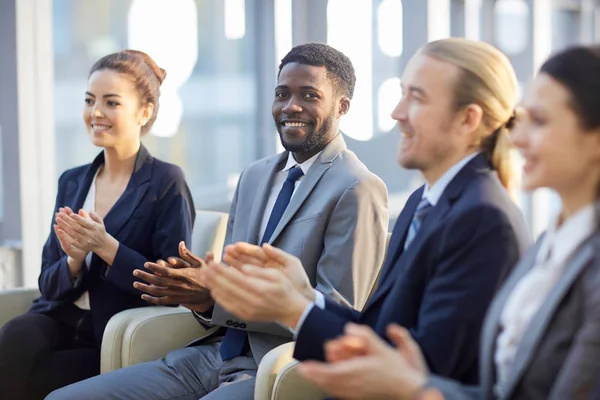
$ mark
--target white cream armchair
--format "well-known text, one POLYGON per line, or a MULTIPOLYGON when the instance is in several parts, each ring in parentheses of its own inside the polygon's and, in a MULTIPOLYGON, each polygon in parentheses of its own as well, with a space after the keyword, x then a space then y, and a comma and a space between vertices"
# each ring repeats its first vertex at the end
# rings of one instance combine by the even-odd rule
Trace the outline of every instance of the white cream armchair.
MULTIPOLYGON (((163 357, 170 351, 184 346, 194 339, 210 334, 212 330, 205 330, 195 320, 190 311, 181 307, 143 307, 124 311, 114 316, 108 323, 103 337, 101 353, 101 372, 104 373, 112 370, 163 357)), ((225 237, 228 215, 224 213, 197 210, 192 239, 190 247, 195 253, 203 255, 208 251, 212 251, 217 259, 221 256, 225 237)), ((17 289, 0 291, 0 326, 9 320, 26 312, 35 298, 39 296, 39 290, 35 289, 17 289)))

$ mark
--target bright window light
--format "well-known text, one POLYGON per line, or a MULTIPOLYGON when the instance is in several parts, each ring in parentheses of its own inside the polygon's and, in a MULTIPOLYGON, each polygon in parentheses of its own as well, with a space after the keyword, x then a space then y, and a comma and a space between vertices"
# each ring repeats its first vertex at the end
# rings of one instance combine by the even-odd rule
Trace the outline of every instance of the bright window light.
POLYGON ((277 67, 279 66, 280 62, 283 58, 292 48, 292 0, 275 0, 274 7, 275 44, 276 52, 276 59, 277 67))
POLYGON ((378 7, 378 44, 380 49, 386 56, 393 57, 397 57, 401 55, 403 50, 403 9, 401 0, 384 0, 378 7))
POLYGON ((494 6, 494 26, 496 43, 500 49, 509 55, 515 55, 524 51, 528 45, 529 27, 529 8, 525 0, 498 0, 494 6))
POLYGON ((354 94, 349 113, 342 118, 340 129, 347 135, 357 140, 367 141, 373 138, 373 113, 372 56, 373 52, 372 45, 373 36, 372 31, 372 1, 358 0, 329 0, 327 10, 327 42, 332 46, 341 51, 352 60, 357 78, 354 94))
MULTIPOLYGON (((235 40, 244 38, 246 32, 245 17, 245 0, 225 0, 224 4, 225 8, 225 37, 229 40, 235 40)), ((171 2, 172 5, 175 2, 171 2)))
POLYGON ((128 18, 128 35, 130 48, 143 51, 150 55, 158 65, 167 71, 167 77, 161 87, 160 110, 158 117, 150 133, 160 137, 171 137, 175 135, 179 128, 183 112, 183 107, 178 91, 190 78, 197 60, 198 43, 197 8, 194 0, 179 0, 170 2, 169 6, 165 7, 164 0, 133 0, 130 7, 128 18))
POLYGON ((432 41, 449 37, 450 35, 450 0, 428 0, 427 10, 428 28, 428 41, 432 41))
POLYGON ((480 40, 481 22, 481 0, 465 0, 465 38, 473 40, 480 40))
POLYGON ((396 125, 396 121, 390 115, 401 97, 401 82, 399 78, 389 78, 382 83, 378 91, 378 102, 377 106, 378 112, 378 127, 381 132, 390 132, 396 125))

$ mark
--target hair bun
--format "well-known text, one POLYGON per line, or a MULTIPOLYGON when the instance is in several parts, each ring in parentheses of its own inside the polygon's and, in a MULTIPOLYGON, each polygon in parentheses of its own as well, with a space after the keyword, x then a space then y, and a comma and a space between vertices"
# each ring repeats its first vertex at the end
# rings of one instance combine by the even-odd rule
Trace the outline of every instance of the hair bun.
POLYGON ((146 65, 153 71, 158 80, 161 85, 166 77, 167 73, 164 69, 159 67, 156 63, 148 54, 144 52, 139 50, 128 49, 123 51, 136 56, 141 57, 146 65))
POLYGON ((162 84, 165 79, 167 75, 167 74, 166 70, 157 66, 158 70, 154 70, 155 74, 156 74, 159 81, 162 84))

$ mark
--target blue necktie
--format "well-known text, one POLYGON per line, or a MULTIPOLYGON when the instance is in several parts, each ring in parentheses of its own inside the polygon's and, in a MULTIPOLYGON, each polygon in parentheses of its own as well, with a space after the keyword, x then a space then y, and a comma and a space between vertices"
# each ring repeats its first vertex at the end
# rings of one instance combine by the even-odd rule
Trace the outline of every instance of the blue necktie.
MULTIPOLYGON (((288 175, 279 193, 270 216, 261 241, 261 245, 270 240, 286 209, 294 192, 296 181, 304 174, 300 167, 293 167, 288 171, 288 175)), ((220 347, 220 353, 223 360, 228 360, 243 355, 248 351, 249 347, 248 339, 246 331, 236 329, 228 328, 220 347)))
POLYGON ((404 245, 404 250, 406 250, 415 237, 426 215, 432 207, 426 197, 422 198, 415 211, 412 218, 404 245))

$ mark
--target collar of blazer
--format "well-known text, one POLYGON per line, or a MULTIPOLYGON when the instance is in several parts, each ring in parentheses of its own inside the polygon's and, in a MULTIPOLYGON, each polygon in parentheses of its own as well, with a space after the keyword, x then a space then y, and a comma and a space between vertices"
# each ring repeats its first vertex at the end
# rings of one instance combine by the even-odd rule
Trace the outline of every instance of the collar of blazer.
POLYGON ((419 253, 424 242, 444 220, 448 215, 453 203, 459 198, 463 190, 477 175, 489 173, 493 170, 483 155, 479 154, 466 164, 450 182, 442 194, 436 206, 431 209, 419 230, 419 234, 414 239, 410 246, 404 252, 403 248, 406 235, 415 210, 422 197, 424 187, 419 188, 412 194, 398 218, 394 228, 387 255, 378 285, 379 287, 368 302, 365 311, 378 300, 382 298, 392 287, 397 280, 396 274, 400 274, 411 264, 419 253), (403 267, 396 267, 399 261, 403 267))
MULTIPOLYGON (((135 160, 133 172, 126 188, 123 193, 104 218, 105 229, 114 237, 116 236, 135 210, 146 192, 152 175, 152 170, 153 158, 145 147, 141 145, 135 160)), ((64 199, 66 203, 64 206, 68 206, 76 212, 82 207, 94 177, 97 170, 104 162, 104 152, 102 151, 83 171, 80 175, 76 176, 68 182, 64 199)))
MULTIPOLYGON (((283 229, 290 221, 300 207, 312 192, 314 188, 323 175, 330 167, 339 154, 347 148, 345 141, 341 133, 340 133, 324 148, 306 174, 291 200, 274 232, 269 241, 271 245, 278 237, 281 233, 283 229)), ((274 178, 276 174, 285 164, 288 158, 288 151, 284 152, 268 158, 265 165, 265 174, 268 178, 261 181, 256 192, 258 195, 253 204, 251 215, 254 216, 248 231, 248 242, 253 243, 259 243, 259 230, 265 210, 267 200, 270 194, 274 178)))
MULTIPOLYGON (((596 233, 589 238, 569 257, 562 277, 548 294, 542 305, 533 318, 520 343, 510 376, 503 391, 503 398, 509 398, 526 369, 545 333, 549 323, 559 307, 562 300, 573 284, 576 279, 594 257, 594 253, 600 238, 600 234, 596 233)), ((496 380, 495 371, 494 357, 501 313, 508 298, 519 281, 534 267, 536 255, 539 250, 541 243, 541 237, 534 246, 518 264, 514 271, 498 293, 489 309, 482 331, 480 373, 481 382, 484 393, 492 394, 494 384, 496 380)))

